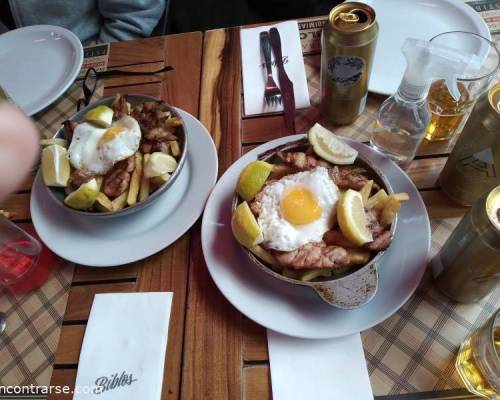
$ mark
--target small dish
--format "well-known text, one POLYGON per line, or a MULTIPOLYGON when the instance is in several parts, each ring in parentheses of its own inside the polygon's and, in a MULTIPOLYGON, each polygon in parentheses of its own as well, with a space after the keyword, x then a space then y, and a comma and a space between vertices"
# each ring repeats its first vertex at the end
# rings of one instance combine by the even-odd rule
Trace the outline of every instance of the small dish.
MULTIPOLYGON (((64 199, 66 195, 64 189, 60 188, 45 186, 50 196, 58 205, 71 212, 79 215, 83 215, 95 218, 111 218, 128 215, 143 209, 154 203, 160 195, 167 191, 173 184, 179 175, 185 163, 187 151, 187 141, 184 120, 176 133, 181 144, 182 149, 177 167, 168 180, 144 200, 136 203, 135 205, 129 206, 117 211, 109 212, 98 212, 77 210, 69 207, 64 204, 64 199)), ((69 121, 80 121, 87 111, 101 105, 110 106, 115 97, 107 97, 97 101, 84 108, 70 118, 69 121)), ((159 102, 160 100, 150 96, 142 95, 132 95, 124 95, 133 107, 137 104, 147 101, 152 101, 159 102)), ((54 136, 56 138, 65 138, 65 127, 61 126, 54 136)), ((180 117, 179 113, 172 107, 163 103, 174 116, 180 117)))

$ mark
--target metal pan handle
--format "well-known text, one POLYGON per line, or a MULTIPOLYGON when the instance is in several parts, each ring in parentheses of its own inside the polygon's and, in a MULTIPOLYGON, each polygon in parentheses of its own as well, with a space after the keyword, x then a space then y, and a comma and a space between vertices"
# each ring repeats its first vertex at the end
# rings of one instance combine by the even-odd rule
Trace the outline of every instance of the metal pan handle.
POLYGON ((376 264, 372 263, 351 274, 339 279, 333 281, 313 283, 312 287, 324 301, 333 306, 344 309, 353 309, 358 308, 369 302, 375 295, 377 291, 379 278, 376 264))

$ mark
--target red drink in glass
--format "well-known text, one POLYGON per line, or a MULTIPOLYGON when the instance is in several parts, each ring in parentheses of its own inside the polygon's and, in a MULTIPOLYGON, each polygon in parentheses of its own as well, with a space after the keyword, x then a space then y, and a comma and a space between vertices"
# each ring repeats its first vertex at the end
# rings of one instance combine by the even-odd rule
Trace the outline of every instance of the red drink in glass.
POLYGON ((0 218, 0 285, 5 287, 14 293, 26 293, 39 287, 47 280, 54 267, 54 262, 52 254, 49 250, 45 248, 33 237, 9 221, 4 218, 0 218))

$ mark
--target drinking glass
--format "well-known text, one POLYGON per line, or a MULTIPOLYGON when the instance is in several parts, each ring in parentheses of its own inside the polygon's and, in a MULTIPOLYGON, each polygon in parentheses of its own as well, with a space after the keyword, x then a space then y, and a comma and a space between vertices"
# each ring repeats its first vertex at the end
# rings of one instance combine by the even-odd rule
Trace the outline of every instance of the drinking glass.
POLYGON ((431 43, 444 46, 465 54, 472 55, 474 60, 462 76, 457 79, 457 83, 461 96, 458 101, 454 100, 448 91, 444 80, 440 79, 433 82, 429 91, 428 100, 431 113, 431 120, 426 129, 426 139, 430 141, 448 140, 462 129, 475 102, 480 95, 487 90, 499 69, 500 63, 500 53, 493 42, 475 33, 459 31, 453 31, 440 34, 430 39, 431 43))
POLYGON ((4 217, 0 215, 0 287, 5 287, 14 292, 26 292, 40 286, 47 279, 43 279, 39 270, 40 258, 42 251, 42 246, 37 240, 4 217))
POLYGON ((486 323, 462 343, 456 361, 456 368, 467 388, 471 392, 482 397, 489 399, 500 399, 500 385, 500 310, 498 310, 486 323))

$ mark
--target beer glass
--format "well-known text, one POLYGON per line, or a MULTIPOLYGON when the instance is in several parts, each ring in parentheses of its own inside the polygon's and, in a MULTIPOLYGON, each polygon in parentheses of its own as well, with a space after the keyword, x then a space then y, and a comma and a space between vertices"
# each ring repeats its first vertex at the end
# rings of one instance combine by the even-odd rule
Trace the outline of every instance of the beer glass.
POLYGON ((464 383, 469 391, 475 394, 488 399, 499 399, 500 389, 500 310, 498 310, 486 323, 463 342, 460 348, 456 361, 456 368, 464 383))
POLYGON ((428 101, 431 113, 431 120, 426 129, 426 139, 430 141, 448 140, 462 129, 476 100, 489 86, 499 69, 500 63, 500 53, 493 42, 475 33, 459 31, 453 31, 440 34, 434 37, 430 41, 435 44, 441 45, 473 56, 473 61, 464 74, 457 79, 457 83, 461 96, 459 100, 455 101, 448 91, 444 80, 437 80, 432 83, 428 96, 428 101))

